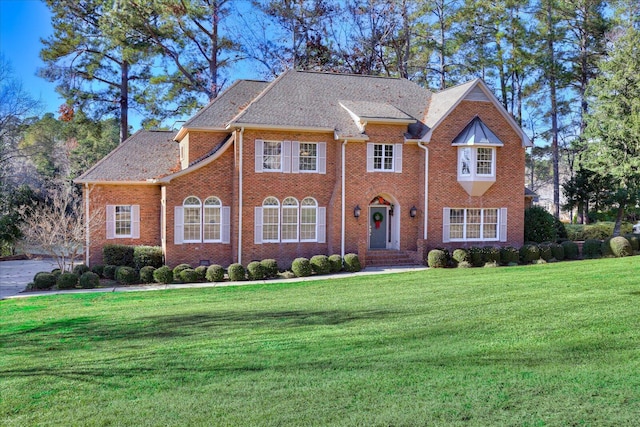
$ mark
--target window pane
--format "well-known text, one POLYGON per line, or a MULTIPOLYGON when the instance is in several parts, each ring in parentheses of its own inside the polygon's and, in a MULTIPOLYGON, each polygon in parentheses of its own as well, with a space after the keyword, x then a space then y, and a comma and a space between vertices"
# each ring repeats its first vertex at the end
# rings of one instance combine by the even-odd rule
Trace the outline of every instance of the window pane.
POLYGON ((313 143, 300 143, 299 164, 299 170, 304 171, 317 171, 317 144, 313 143))
POLYGON ((184 241, 200 241, 200 212, 201 212, 199 207, 184 207, 184 241))
POLYGON ((379 170, 393 170, 393 144, 374 144, 374 169, 379 170))
POLYGON ((283 207, 282 212, 282 234, 281 236, 282 240, 298 240, 298 214, 297 201, 296 205, 292 207, 283 207))
POLYGON ((483 239, 497 239, 498 210, 497 209, 485 209, 484 212, 483 239))
POLYGON ((263 150, 263 169, 268 170, 281 170, 281 142, 264 141, 263 150))
POLYGON ((277 241, 278 239, 279 220, 278 219, 279 209, 276 207, 263 207, 263 240, 268 241, 277 241))
POLYGON ((477 155, 477 175, 492 175, 492 158, 493 150, 490 148, 478 148, 477 155))
POLYGON ((460 175, 467 176, 471 174, 471 148, 460 148, 460 175))
POLYGON ((221 228, 221 209, 218 207, 207 207, 207 200, 205 203, 204 213, 203 236, 204 240, 220 240, 221 238, 220 232, 221 228))
POLYGON ((115 206, 115 236, 131 236, 131 206, 115 206))

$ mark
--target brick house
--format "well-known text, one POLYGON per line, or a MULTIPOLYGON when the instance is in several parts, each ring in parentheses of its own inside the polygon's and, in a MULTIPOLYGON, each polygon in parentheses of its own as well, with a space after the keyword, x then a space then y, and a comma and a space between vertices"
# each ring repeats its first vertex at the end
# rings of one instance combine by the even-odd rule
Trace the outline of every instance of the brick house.
POLYGON ((98 213, 98 227, 92 227, 86 242, 88 264, 102 263, 101 247, 108 243, 162 246, 167 265, 247 262, 274 257, 283 267, 299 256, 357 252, 364 264, 420 263, 428 250, 435 247, 516 246, 523 244, 525 149, 531 142, 482 81, 476 80, 434 94, 408 80, 355 75, 288 71, 272 82, 238 81, 184 124, 178 132, 140 130, 75 181, 83 186, 87 216, 98 213))

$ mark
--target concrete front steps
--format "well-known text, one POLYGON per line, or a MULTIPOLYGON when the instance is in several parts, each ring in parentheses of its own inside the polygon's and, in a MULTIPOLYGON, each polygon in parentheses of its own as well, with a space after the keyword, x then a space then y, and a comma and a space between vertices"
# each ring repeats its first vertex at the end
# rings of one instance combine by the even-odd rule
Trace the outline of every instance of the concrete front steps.
POLYGON ((417 253, 413 251, 385 250, 368 250, 366 253, 366 258, 365 262, 367 267, 392 266, 410 266, 421 265, 421 263, 417 261, 417 253))

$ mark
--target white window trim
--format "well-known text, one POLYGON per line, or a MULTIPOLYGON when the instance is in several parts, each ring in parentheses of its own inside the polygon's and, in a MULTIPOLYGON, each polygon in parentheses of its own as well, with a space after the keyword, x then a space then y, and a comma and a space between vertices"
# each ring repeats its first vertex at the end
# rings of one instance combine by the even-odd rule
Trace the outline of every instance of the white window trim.
POLYGON ((203 229, 202 225, 203 219, 203 206, 202 202, 199 197, 193 196, 187 196, 184 200, 182 205, 183 211, 182 221, 183 229, 183 238, 182 243, 201 243, 202 241, 203 229), (187 209, 194 209, 197 207, 199 211, 199 223, 198 221, 199 229, 199 235, 197 239, 186 240, 184 237, 186 225, 194 225, 197 223, 185 223, 186 218, 185 211, 187 209), (192 197, 199 201, 199 205, 185 205, 186 200, 192 197))
POLYGON ((266 200, 272 197, 278 201, 278 206, 272 205, 265 206, 263 200, 263 205, 254 208, 254 244, 273 243, 326 243, 326 207, 319 207, 316 199, 312 197, 306 197, 302 200, 311 199, 316 203, 315 208, 307 207, 303 209, 315 209, 316 213, 316 221, 315 226, 316 235, 315 239, 301 239, 302 203, 298 201, 297 210, 297 235, 296 240, 282 239, 283 213, 283 209, 287 209, 276 197, 270 196, 264 199, 266 200), (264 239, 264 208, 278 209, 278 240, 267 239, 264 239))
POLYGON ((106 239, 118 239, 123 238, 136 239, 140 239, 140 205, 129 205, 119 204, 117 205, 106 205, 106 239), (116 208, 121 206, 129 206, 131 210, 130 228, 131 232, 130 234, 116 234, 116 208))
POLYGON ((282 237, 280 242, 285 243, 297 242, 300 241, 300 237, 301 205, 296 198, 290 197, 286 197, 283 201, 281 205, 280 226, 280 236, 284 236, 283 235, 284 218, 285 216, 284 214, 286 209, 291 210, 295 210, 296 216, 296 223, 287 223, 286 225, 294 226, 296 227, 295 238, 291 239, 286 239, 282 237), (290 205, 285 205, 284 202, 290 198, 296 201, 296 206, 290 205))
POLYGON ((478 208, 471 207, 467 208, 443 208, 443 243, 452 242, 507 242, 507 208, 478 208), (496 238, 466 238, 467 222, 467 211, 471 209, 478 209, 481 211, 480 234, 482 237, 484 233, 484 216, 486 210, 497 210, 496 238), (463 238, 451 238, 450 228, 451 228, 450 216, 451 210, 464 210, 463 229, 463 238))
POLYGON ((205 199, 202 205, 201 219, 202 225, 202 241, 205 243, 221 243, 223 239, 222 238, 223 219, 222 216, 222 204, 219 198, 214 196, 210 196, 205 199), (220 238, 216 239, 205 239, 205 225, 207 225, 205 222, 205 213, 207 209, 218 209, 220 210, 219 214, 220 220, 219 224, 220 228, 220 238), (219 203, 219 205, 211 205, 207 206, 206 202, 210 199, 216 199, 219 203))
MULTIPOLYGON (((174 207, 174 245, 201 243, 213 243, 230 244, 230 207, 222 205, 222 200, 216 196, 210 196, 205 199, 205 201, 211 198, 215 198, 220 202, 220 206, 211 206, 220 208, 220 239, 214 240, 208 239, 204 239, 204 219, 205 205, 201 201, 200 208, 200 240, 184 240, 184 204, 174 207)), ((185 200, 190 197, 194 197, 201 200, 195 196, 187 196, 185 200)))
POLYGON ((276 198, 271 196, 266 198, 263 202, 261 211, 262 221, 262 231, 261 242, 266 243, 280 243, 281 231, 281 202, 276 198), (264 234, 264 225, 265 227, 264 218, 265 218, 264 211, 267 209, 274 209, 277 213, 277 222, 274 224, 277 224, 277 237, 274 239, 265 239, 264 234), (270 198, 274 199, 279 203, 276 205, 265 205, 264 202, 270 198))
POLYGON ((474 145, 472 146, 466 145, 464 146, 458 146, 458 152, 457 171, 458 181, 481 181, 485 180, 490 181, 495 181, 496 173, 496 159, 497 152, 496 147, 490 146, 482 146, 474 145), (481 174, 477 173, 478 149, 490 149, 492 154, 491 167, 491 174, 481 174), (462 154, 465 149, 469 149, 471 154, 470 157, 470 173, 467 175, 462 174, 462 154))
POLYGON ((399 143, 394 144, 386 143, 367 143, 367 172, 401 173, 402 171, 403 144, 399 143), (384 166, 384 158, 385 146, 393 146, 392 165, 391 169, 375 168, 375 148, 376 144, 382 146, 382 153, 383 153, 381 165, 384 166))

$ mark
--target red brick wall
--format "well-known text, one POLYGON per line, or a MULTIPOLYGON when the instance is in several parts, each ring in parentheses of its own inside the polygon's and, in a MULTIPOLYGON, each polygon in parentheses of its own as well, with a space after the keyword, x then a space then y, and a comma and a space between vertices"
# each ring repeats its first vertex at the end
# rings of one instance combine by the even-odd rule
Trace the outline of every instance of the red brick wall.
POLYGON ((428 247, 444 246, 451 248, 485 245, 481 242, 465 243, 458 242, 442 245, 442 216, 443 208, 508 208, 507 232, 508 242, 487 242, 487 245, 510 245, 519 246, 523 243, 524 233, 524 171, 525 153, 521 138, 512 128, 507 121, 493 104, 482 102, 463 101, 434 131, 429 147, 429 200, 428 247), (499 137, 505 146, 496 148, 496 181, 481 197, 471 197, 457 182, 457 148, 450 146, 453 140, 476 115, 499 137))
POLYGON ((191 163, 210 152, 215 147, 228 136, 228 132, 205 132, 191 131, 183 140, 187 140, 188 148, 188 163, 191 163))
MULTIPOLYGON (((102 254, 102 247, 106 244, 143 245, 160 246, 161 242, 160 233, 160 187, 152 185, 97 185, 90 187, 90 217, 93 217, 90 235, 89 261, 90 265, 98 265, 103 263, 102 254), (140 205, 140 239, 123 238, 106 239, 106 205, 140 205)), ((86 188, 82 188, 86 198, 86 188)))

